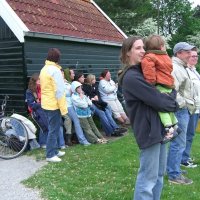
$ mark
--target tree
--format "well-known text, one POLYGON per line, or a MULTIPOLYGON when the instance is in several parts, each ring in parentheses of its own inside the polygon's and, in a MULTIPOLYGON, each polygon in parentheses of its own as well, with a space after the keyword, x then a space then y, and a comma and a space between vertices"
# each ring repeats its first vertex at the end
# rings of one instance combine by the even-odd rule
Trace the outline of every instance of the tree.
POLYGON ((157 24, 156 20, 152 19, 154 18, 149 18, 145 20, 144 21, 144 22, 140 24, 135 28, 132 29, 134 29, 133 31, 137 33, 135 34, 145 37, 152 34, 156 34, 157 32, 157 24))
POLYGON ((179 27, 183 25, 187 19, 187 17, 192 15, 192 11, 191 4, 189 1, 190 0, 175 0, 177 1, 171 0, 152 0, 152 5, 157 11, 157 16, 156 21, 157 19, 157 25, 159 28, 159 33, 161 33, 166 36, 170 34, 171 35, 175 34, 179 27))
POLYGON ((200 6, 198 6, 194 9, 192 9, 191 4, 189 0, 141 0, 143 1, 135 0, 96 0, 97 3, 108 15, 127 35, 138 34, 143 35, 147 35, 147 33, 158 33, 168 39, 171 38, 171 42, 170 40, 169 43, 172 48, 176 43, 181 41, 185 41, 188 35, 190 35, 190 40, 192 35, 196 35, 197 36, 200 31, 200 6))
POLYGON ((135 0, 109 0, 96 0, 95 2, 99 5, 104 12, 119 26, 127 35, 130 35, 135 34, 134 29, 134 27, 136 27, 146 19, 151 17, 156 14, 154 14, 154 9, 152 9, 152 4, 151 6, 150 0, 145 0, 141 1, 135 0))

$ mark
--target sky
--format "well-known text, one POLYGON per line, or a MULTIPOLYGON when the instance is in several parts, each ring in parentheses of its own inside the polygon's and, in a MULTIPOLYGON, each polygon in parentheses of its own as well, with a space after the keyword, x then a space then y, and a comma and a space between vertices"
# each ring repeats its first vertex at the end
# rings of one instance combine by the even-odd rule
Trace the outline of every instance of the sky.
POLYGON ((193 7, 197 7, 195 6, 200 5, 200 0, 190 0, 190 2, 194 2, 193 7))

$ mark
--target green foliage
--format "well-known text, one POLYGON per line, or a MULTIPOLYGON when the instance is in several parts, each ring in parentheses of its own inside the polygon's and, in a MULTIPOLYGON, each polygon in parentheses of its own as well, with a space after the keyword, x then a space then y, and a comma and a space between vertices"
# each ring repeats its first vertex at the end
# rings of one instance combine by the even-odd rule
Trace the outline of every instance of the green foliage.
POLYGON ((197 32, 193 35, 189 35, 187 36, 187 40, 189 43, 194 44, 199 50, 200 48, 200 31, 198 32, 197 32))
POLYGON ((132 198, 133 186, 138 167, 139 167, 137 159, 138 149, 134 144, 133 138, 126 136, 125 137, 106 144, 93 145, 88 147, 84 147, 79 145, 66 150, 66 156, 63 157, 61 163, 50 163, 46 166, 34 176, 27 181, 25 181, 26 185, 39 188, 42 190, 42 195, 49 200, 67 200, 65 199, 74 200, 95 200, 93 199, 102 200, 126 200, 132 198))
POLYGON ((135 0, 126 0, 120 1, 122 0, 109 0, 111 1, 103 0, 95 0, 95 1, 101 8, 127 35, 130 35, 135 34, 134 29, 134 27, 139 26, 137 25, 141 23, 146 19, 154 16, 154 9, 151 5, 150 0, 145 0, 141 1, 135 0))
POLYGON ((149 18, 147 19, 143 22, 144 23, 138 25, 134 30, 138 36, 139 35, 145 37, 152 34, 156 34, 157 32, 157 23, 153 18, 149 18))
POLYGON ((135 0, 123 0, 125 1, 117 0, 94 0, 116 24, 128 35, 138 34, 147 36, 146 35, 154 33, 158 33, 166 38, 169 42, 171 49, 177 42, 184 41, 194 41, 194 39, 197 39, 196 45, 199 46, 200 40, 198 36, 200 31, 200 5, 193 9, 189 0, 161 0, 145 0, 141 1, 135 0))

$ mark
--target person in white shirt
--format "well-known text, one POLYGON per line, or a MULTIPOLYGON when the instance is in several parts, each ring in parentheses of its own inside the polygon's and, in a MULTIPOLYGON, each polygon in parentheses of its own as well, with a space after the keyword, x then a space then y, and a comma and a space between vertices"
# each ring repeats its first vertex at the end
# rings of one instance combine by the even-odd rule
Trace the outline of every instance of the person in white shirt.
POLYGON ((114 82, 111 78, 111 74, 109 70, 105 69, 101 74, 101 79, 99 83, 99 87, 98 87, 101 99, 108 104, 111 108, 114 118, 115 118, 122 124, 130 124, 129 118, 127 116, 122 106, 117 97, 118 84, 114 82))
MULTIPOLYGON (((187 130, 186 139, 186 147, 183 153, 182 158, 181 165, 186 167, 189 168, 194 168, 198 166, 192 162, 194 161, 190 158, 190 155, 193 139, 197 125, 199 117, 199 109, 197 109, 195 113, 190 115, 190 118, 187 130)), ((194 85, 194 89, 198 95, 197 95, 196 99, 197 103, 200 98, 200 75, 197 71, 195 66, 198 62, 198 55, 196 50, 193 50, 192 49, 190 58, 189 58, 187 66, 188 66, 187 70, 194 85)))

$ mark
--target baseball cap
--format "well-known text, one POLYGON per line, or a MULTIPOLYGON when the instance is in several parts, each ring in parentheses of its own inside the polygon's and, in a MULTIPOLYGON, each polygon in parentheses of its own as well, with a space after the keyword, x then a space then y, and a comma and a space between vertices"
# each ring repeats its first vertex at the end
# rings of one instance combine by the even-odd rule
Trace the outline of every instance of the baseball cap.
POLYGON ((183 50, 187 50, 185 51, 189 50, 193 50, 191 49, 196 48, 195 46, 191 45, 186 42, 180 42, 176 44, 173 49, 173 53, 175 54, 180 51, 183 50))

